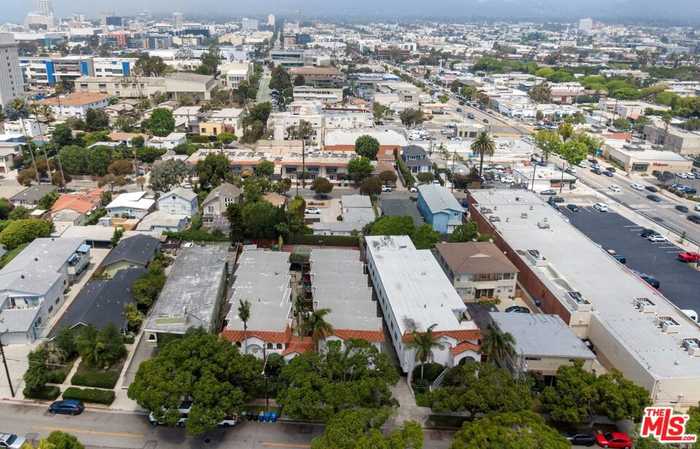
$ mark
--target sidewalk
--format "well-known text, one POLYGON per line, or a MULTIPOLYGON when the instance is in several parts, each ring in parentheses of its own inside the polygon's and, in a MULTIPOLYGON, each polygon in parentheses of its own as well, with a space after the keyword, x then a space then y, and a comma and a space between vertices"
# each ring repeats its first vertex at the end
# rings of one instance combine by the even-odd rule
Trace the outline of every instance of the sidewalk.
POLYGON ((397 414, 391 417, 389 421, 390 428, 398 427, 407 421, 414 421, 424 427, 431 413, 431 408, 421 407, 416 404, 415 398, 407 382, 407 378, 401 377, 398 383, 391 388, 393 397, 398 401, 399 406, 396 410, 397 414))

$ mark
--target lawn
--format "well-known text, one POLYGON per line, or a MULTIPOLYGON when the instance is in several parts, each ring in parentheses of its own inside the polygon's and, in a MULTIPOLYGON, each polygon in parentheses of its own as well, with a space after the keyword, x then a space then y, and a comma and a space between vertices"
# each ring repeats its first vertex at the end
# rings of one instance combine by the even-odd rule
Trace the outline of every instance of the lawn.
POLYGON ((126 359, 122 359, 106 370, 98 369, 89 366, 82 361, 71 380, 71 384, 81 386, 112 389, 116 384, 126 359))

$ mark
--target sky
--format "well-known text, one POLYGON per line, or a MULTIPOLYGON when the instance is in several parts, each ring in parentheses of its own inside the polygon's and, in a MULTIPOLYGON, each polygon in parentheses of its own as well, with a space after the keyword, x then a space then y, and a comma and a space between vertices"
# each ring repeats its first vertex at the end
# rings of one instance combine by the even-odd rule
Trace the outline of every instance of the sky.
MULTIPOLYGON (((271 13, 281 16, 314 16, 364 18, 382 17, 391 19, 406 17, 412 18, 509 19, 533 19, 540 20, 573 19, 590 16, 597 19, 615 21, 667 22, 700 25, 700 0, 52 0, 57 14, 63 16, 73 13, 82 13, 94 18, 107 12, 122 15, 133 14, 146 9, 155 14, 169 14, 175 11, 181 11, 191 16, 232 17, 247 15, 264 15, 271 13)), ((20 22, 32 7, 34 0, 0 0, 0 23, 10 21, 20 22)))

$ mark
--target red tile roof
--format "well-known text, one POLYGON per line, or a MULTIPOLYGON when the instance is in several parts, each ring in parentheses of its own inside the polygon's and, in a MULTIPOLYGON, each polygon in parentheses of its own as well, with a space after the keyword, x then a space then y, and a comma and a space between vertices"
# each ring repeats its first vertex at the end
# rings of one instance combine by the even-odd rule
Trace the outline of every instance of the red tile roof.
POLYGON ((463 342, 450 349, 451 355, 457 355, 467 351, 480 352, 480 346, 469 342, 463 342))
POLYGON ((85 193, 71 194, 64 194, 60 196, 53 205, 51 209, 52 214, 64 210, 72 210, 82 214, 86 214, 99 206, 101 200, 102 190, 100 189, 96 189, 85 193))
POLYGON ((385 339, 384 334, 381 330, 375 331, 354 330, 344 329, 334 329, 334 335, 339 338, 343 340, 357 339, 364 340, 371 342, 383 342, 385 339))
MULTIPOLYGON (((480 331, 477 329, 472 330, 458 330, 436 331, 433 332, 433 335, 437 337, 443 336, 447 336, 455 339, 459 341, 475 340, 476 341, 480 339, 481 337, 480 331)), ((413 338, 411 333, 405 333, 401 339, 405 342, 412 341, 413 338)))
POLYGON ((314 350, 314 345, 313 340, 309 337, 293 337, 288 343, 286 348, 282 354, 284 356, 295 353, 300 354, 310 351, 314 350))
POLYGON ((221 336, 231 342, 237 342, 242 341, 246 338, 255 337, 266 342, 277 343, 287 343, 291 336, 291 331, 288 327, 285 332, 263 331, 250 330, 246 331, 240 330, 232 330, 226 329, 222 331, 221 336))

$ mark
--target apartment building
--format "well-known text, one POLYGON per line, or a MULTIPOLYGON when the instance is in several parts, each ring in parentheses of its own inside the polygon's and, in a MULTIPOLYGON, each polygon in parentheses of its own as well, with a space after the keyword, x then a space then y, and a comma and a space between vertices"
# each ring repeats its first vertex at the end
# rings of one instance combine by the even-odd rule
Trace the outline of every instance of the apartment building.
POLYGON ((311 86, 295 86, 293 89, 293 96, 296 101, 316 101, 326 105, 332 105, 342 103, 343 99, 343 88, 318 88, 311 86))
POLYGON ((79 56, 66 56, 64 57, 43 57, 21 58, 20 65, 23 71, 25 82, 32 87, 39 88, 52 86, 63 81, 75 82, 78 78, 87 76, 100 78, 111 77, 124 77, 130 75, 137 60, 136 58, 122 58, 79 56))
POLYGON ((17 44, 12 33, 0 33, 0 106, 5 107, 13 100, 21 96, 24 91, 24 82, 21 70, 19 65, 17 44))
POLYGON ((540 303, 542 312, 559 315, 580 339, 589 339, 598 355, 624 374, 627 378, 649 390, 653 404, 684 408, 697 404, 700 399, 700 330, 695 322, 670 301, 570 224, 564 217, 532 192, 519 190, 479 190, 470 192, 470 213, 481 231, 493 235, 494 242, 517 268, 520 285, 540 303))
POLYGON ((467 313, 466 306, 435 259, 430 250, 417 250, 408 236, 366 236, 364 240, 367 271, 374 287, 374 292, 383 314, 385 325, 399 360, 401 370, 405 373, 411 372, 417 365, 414 349, 406 344, 412 340, 414 332, 426 332, 430 327, 442 346, 432 351, 433 361, 449 367, 456 366, 462 359, 480 361, 479 347, 480 331, 467 313))
POLYGON ((574 104, 578 96, 585 94, 585 89, 579 82, 565 82, 563 83, 549 83, 548 86, 550 89, 552 102, 559 104, 574 104))
POLYGON ((108 96, 99 93, 75 92, 64 96, 58 96, 42 100, 38 103, 51 107, 54 115, 58 118, 67 118, 72 117, 85 119, 87 112, 91 109, 100 109, 105 108, 108 104, 108 96))
POLYGON ((248 81, 253 74, 254 65, 250 62, 243 62, 241 63, 232 63, 224 64, 219 67, 220 77, 222 86, 229 89, 237 89, 242 81, 248 81))
POLYGON ((322 140, 324 125, 324 115, 320 103, 313 101, 299 101, 295 100, 289 106, 287 111, 283 112, 277 112, 270 114, 267 127, 273 129, 273 134, 274 140, 284 140, 290 138, 288 129, 297 127, 302 120, 309 123, 312 129, 312 133, 309 137, 309 142, 314 145, 319 145, 322 140))

